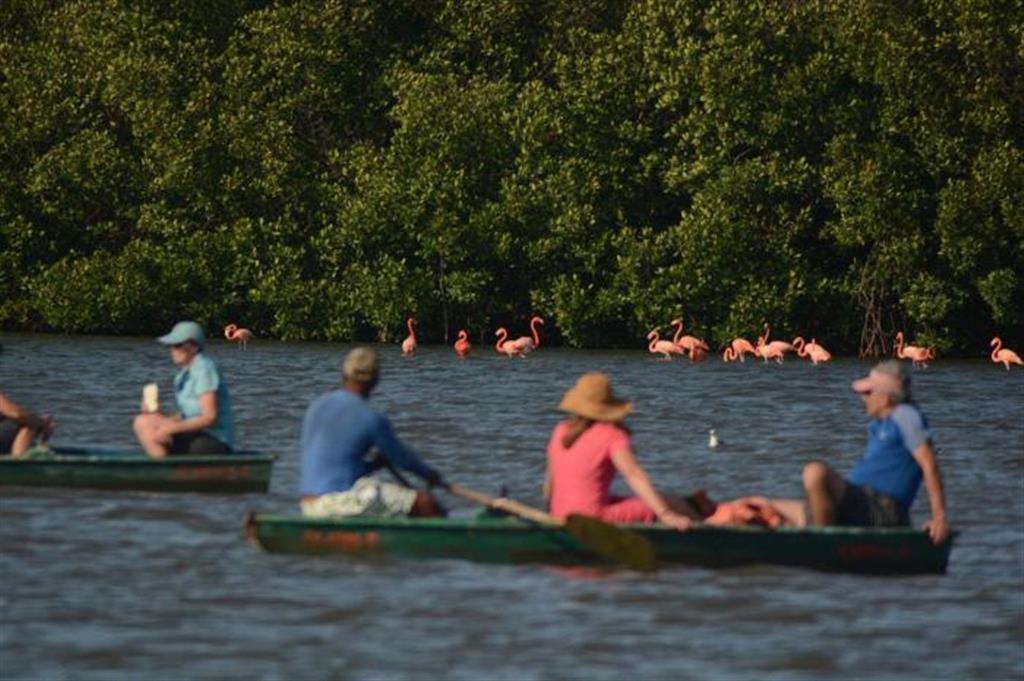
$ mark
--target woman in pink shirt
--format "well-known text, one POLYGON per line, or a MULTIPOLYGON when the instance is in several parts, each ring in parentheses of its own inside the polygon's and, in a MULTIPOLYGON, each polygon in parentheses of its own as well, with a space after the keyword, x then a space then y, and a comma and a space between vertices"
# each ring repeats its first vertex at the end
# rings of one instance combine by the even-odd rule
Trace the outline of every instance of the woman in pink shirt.
POLYGON ((629 433, 621 422, 633 410, 630 402, 614 398, 607 375, 587 372, 563 397, 559 407, 573 416, 561 422, 554 429, 547 449, 548 463, 545 484, 545 492, 552 515, 562 518, 574 513, 595 517, 614 523, 652 523, 658 521, 681 530, 689 526, 692 519, 701 518, 683 498, 664 496, 658 493, 633 454, 629 433), (637 496, 619 497, 610 494, 609 489, 617 470, 637 496))

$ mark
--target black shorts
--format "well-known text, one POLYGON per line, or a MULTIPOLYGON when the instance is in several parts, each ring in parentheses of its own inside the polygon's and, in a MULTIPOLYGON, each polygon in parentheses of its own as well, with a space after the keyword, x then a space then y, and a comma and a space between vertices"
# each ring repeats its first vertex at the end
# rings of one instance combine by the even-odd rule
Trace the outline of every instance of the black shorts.
POLYGON ((845 492, 837 507, 836 524, 848 526, 906 526, 910 525, 908 512, 895 498, 867 487, 855 485, 847 481, 845 492))
POLYGON ((6 417, 0 416, 0 454, 10 454, 13 446, 14 441, 21 427, 20 423, 12 419, 6 417))
POLYGON ((169 454, 187 454, 202 455, 231 453, 232 449, 225 443, 204 432, 195 432, 181 433, 174 435, 169 449, 169 454))

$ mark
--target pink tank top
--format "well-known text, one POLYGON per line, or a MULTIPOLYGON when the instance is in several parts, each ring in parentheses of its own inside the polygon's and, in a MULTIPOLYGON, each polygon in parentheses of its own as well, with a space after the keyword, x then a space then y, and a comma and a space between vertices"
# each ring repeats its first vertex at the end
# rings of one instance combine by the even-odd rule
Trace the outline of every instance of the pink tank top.
POLYGON ((611 458, 612 453, 631 448, 629 435, 622 429, 609 423, 599 422, 593 424, 567 449, 561 444, 570 422, 564 420, 555 427, 548 445, 548 468, 551 484, 550 513, 560 519, 574 513, 600 517, 603 508, 613 502, 608 491, 617 471, 611 458))

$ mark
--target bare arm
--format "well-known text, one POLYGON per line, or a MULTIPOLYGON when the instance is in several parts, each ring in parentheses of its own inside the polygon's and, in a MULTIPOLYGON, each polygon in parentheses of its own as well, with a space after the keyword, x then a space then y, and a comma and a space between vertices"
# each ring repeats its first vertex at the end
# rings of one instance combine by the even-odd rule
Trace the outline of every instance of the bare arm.
POLYGON ((612 460, 617 470, 622 474, 630 488, 653 510, 661 522, 679 529, 686 529, 690 523, 689 519, 672 510, 667 501, 657 492, 643 468, 638 463, 632 451, 627 448, 612 453, 612 460))
POLYGON ((17 420, 17 415, 20 411, 20 407, 12 401, 7 398, 3 393, 0 393, 0 416, 1 416, 17 420))
POLYGON ((200 415, 189 419, 179 420, 167 419, 163 428, 167 438, 179 433, 197 432, 212 426, 216 423, 218 414, 218 404, 216 391, 212 390, 199 395, 200 409, 200 415))
POLYGON ((928 496, 931 513, 931 519, 925 526, 934 544, 941 544, 948 538, 950 531, 946 517, 944 489, 934 450, 930 442, 926 441, 917 447, 912 453, 913 457, 921 467, 928 496))
POLYGON ((50 426, 53 418, 41 416, 26 408, 22 407, 8 398, 2 393, 0 393, 0 414, 12 420, 36 430, 46 431, 50 426))

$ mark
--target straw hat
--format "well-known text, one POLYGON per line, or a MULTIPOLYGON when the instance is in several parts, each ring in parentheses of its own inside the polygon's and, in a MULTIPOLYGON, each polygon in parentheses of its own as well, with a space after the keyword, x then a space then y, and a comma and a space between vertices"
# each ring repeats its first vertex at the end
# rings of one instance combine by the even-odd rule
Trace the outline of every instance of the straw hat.
POLYGON ((566 392, 559 406, 560 409, 584 418, 598 421, 619 422, 632 411, 632 404, 628 401, 619 399, 614 396, 608 377, 602 373, 592 372, 582 375, 573 387, 566 392))

